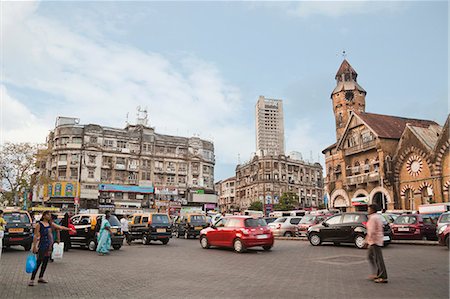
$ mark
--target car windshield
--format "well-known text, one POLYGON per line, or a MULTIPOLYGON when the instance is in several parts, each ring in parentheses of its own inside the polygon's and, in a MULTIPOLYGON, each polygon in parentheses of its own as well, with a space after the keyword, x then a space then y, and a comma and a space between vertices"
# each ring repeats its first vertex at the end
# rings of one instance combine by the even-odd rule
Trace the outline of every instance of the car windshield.
POLYGON ((394 224, 412 224, 416 223, 416 217, 412 216, 399 216, 394 222, 394 224))
POLYGON ((247 219, 244 221, 245 227, 255 227, 266 226, 267 224, 265 220, 261 218, 257 219, 247 219))
POLYGON ((307 215, 303 217, 299 223, 302 224, 310 224, 314 222, 316 216, 309 216, 307 215))
POLYGON ((152 223, 155 224, 168 224, 169 222, 168 216, 163 214, 155 214, 157 215, 152 215, 152 223))
POLYGON ((109 221, 110 225, 113 226, 121 226, 121 224, 117 217, 115 215, 111 215, 108 221, 109 221))
POLYGON ((442 223, 450 223, 450 213, 448 214, 443 214, 440 219, 439 222, 442 223))
POLYGON ((190 220, 192 222, 199 222, 203 223, 206 222, 206 217, 202 215, 191 215, 190 220))
POLYGON ((279 218, 274 221, 274 222, 279 223, 279 222, 284 223, 285 222, 287 218, 283 217, 281 218, 279 218))
POLYGON ((7 224, 10 223, 30 223, 30 220, 27 214, 23 213, 5 213, 3 217, 7 224))

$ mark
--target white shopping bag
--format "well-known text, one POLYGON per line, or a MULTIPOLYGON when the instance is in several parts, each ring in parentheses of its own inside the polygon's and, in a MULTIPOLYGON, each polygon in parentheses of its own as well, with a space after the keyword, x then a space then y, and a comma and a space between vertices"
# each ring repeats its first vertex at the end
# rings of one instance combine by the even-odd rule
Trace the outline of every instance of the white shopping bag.
POLYGON ((53 244, 52 259, 62 259, 63 257, 64 247, 64 243, 62 242, 58 243, 60 244, 56 243, 53 244))

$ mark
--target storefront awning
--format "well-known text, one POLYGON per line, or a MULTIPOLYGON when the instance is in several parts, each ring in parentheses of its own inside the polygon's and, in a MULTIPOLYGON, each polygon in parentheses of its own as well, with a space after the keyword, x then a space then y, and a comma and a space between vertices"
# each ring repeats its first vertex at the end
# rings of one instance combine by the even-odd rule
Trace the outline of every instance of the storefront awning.
POLYGON ((352 201, 352 206, 354 206, 367 205, 369 201, 368 197, 364 196, 365 197, 360 197, 352 198, 351 203, 352 201))

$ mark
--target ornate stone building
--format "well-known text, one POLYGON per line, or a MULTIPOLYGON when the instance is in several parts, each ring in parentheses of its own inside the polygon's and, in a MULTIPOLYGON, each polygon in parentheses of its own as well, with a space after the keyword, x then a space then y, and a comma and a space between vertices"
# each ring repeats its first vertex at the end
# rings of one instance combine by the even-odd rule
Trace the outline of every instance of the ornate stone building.
POLYGON ((240 207, 236 200, 236 177, 232 177, 228 178, 215 183, 215 189, 217 193, 218 197, 218 204, 220 212, 231 213, 239 211, 240 207))
POLYGON ((326 180, 326 191, 329 195, 330 201, 329 206, 343 210, 366 210, 369 203, 375 203, 386 209, 406 209, 417 208, 417 203, 434 202, 441 202, 448 177, 444 178, 449 168, 443 164, 448 156, 448 134, 435 121, 414 119, 370 113, 365 112, 365 100, 366 92, 357 82, 357 73, 350 65, 345 59, 336 74, 337 85, 331 95, 336 125, 336 143, 328 147, 324 150, 327 175, 326 180), (413 199, 417 202, 413 205, 408 202, 413 199), (423 198, 419 197, 419 192, 423 192, 423 198), (407 184, 415 182, 415 186, 407 184))

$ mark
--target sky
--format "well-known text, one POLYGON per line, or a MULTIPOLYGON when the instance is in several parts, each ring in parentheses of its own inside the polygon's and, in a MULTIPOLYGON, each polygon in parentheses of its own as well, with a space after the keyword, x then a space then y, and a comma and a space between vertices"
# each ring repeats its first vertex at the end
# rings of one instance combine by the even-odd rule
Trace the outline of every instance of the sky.
POLYGON ((216 159, 215 181, 234 175, 236 164, 247 162, 255 151, 255 104, 260 95, 284 100, 286 152, 299 151, 306 161, 325 163, 321 150, 336 141, 330 94, 335 86, 334 76, 343 58, 342 51, 346 51, 348 60, 358 73, 358 82, 367 91, 366 111, 407 117, 430 119, 443 125, 448 113, 448 1, 389 1, 377 1, 217 2, 130 2, 67 2, 47 1, 11 2, 1 1, 1 20, 0 143, 8 141, 44 143, 48 132, 54 128, 56 116, 78 117, 82 124, 94 123, 114 127, 125 127, 128 112, 130 122, 134 122, 137 106, 148 107, 150 125, 159 133, 184 136, 197 136, 214 142, 216 159))

